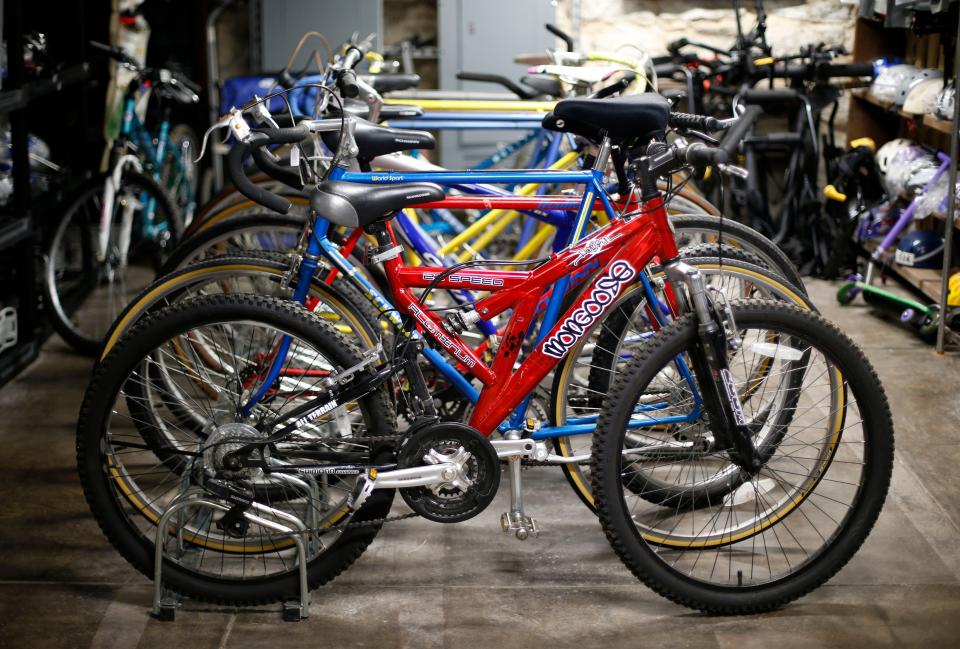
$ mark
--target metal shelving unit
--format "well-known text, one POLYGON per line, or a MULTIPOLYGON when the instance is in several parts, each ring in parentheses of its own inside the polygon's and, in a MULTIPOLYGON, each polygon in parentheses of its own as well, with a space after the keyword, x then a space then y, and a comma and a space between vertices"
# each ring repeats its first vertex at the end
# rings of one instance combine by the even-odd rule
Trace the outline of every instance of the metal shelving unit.
MULTIPOLYGON (((24 7, 22 2, 4 2, 3 7, 3 31, 7 46, 7 77, 4 88, 0 93, 0 111, 9 116, 12 166, 13 194, 9 203, 0 209, 0 255, 4 273, 0 300, 15 305, 17 312, 17 344, 0 353, 0 385, 10 379, 36 357, 43 337, 43 330, 37 286, 37 261, 36 248, 38 232, 30 183, 29 147, 29 109, 36 102, 87 79, 90 67, 85 63, 72 65, 47 78, 27 81, 23 55, 24 7)), ((82 1, 74 8, 82 14, 82 1)))
MULTIPOLYGON (((941 150, 949 151, 953 161, 957 160, 957 116, 952 120, 943 120, 930 115, 911 114, 890 102, 881 101, 872 96, 867 89, 858 89, 851 92, 847 137, 848 142, 861 137, 871 137, 878 145, 897 137, 908 137, 941 150)), ((881 18, 860 16, 855 27, 853 58, 855 62, 865 62, 884 57, 898 57, 921 67, 944 67, 944 60, 940 41, 936 35, 916 35, 904 28, 886 28, 881 18)), ((885 272, 898 278, 911 288, 918 297, 940 304, 941 313, 946 311, 947 281, 954 270, 951 255, 951 243, 954 227, 944 213, 927 217, 938 226, 944 227, 946 240, 943 270, 918 269, 892 266, 885 272)), ((942 353, 945 333, 942 318, 936 350, 942 353)), ((951 183, 955 183, 957 164, 951 167, 951 183)), ((945 214, 955 214, 952 198, 945 214)), ((943 19, 950 15, 947 11, 943 19)), ((960 54, 960 46, 955 51, 960 54)))

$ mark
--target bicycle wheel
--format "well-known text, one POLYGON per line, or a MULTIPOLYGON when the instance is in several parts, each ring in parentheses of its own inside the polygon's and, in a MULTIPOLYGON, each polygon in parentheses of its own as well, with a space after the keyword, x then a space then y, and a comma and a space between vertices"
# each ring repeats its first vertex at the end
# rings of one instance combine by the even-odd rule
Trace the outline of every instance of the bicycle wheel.
MULTIPOLYGON (((725 217, 722 221, 722 232, 723 244, 745 249, 761 258, 766 266, 773 270, 802 292, 807 293, 802 278, 797 269, 788 256, 771 240, 752 228, 725 217)), ((717 216, 696 213, 671 215, 670 220, 674 228, 678 246, 682 248, 701 243, 718 242, 721 229, 721 219, 717 216)))
POLYGON ((754 613, 777 608, 813 590, 834 575, 857 551, 878 517, 892 476, 893 428, 888 402, 875 372, 856 345, 834 326, 811 311, 775 302, 750 300, 732 307, 743 346, 727 354, 733 381, 763 460, 760 469, 748 471, 735 465, 727 452, 717 447, 696 397, 696 380, 685 372, 691 351, 699 342, 695 317, 686 316, 654 335, 630 363, 605 400, 592 447, 592 483, 602 527, 618 556, 642 582, 671 600, 695 609, 724 614, 754 613), (647 478, 654 476, 681 489, 694 489, 707 478, 738 473, 739 486, 722 498, 709 502, 679 498, 663 503, 645 496, 647 478), (679 432, 700 441, 680 453, 636 441, 635 436, 665 438, 679 432), (758 366, 765 368, 757 385, 758 366))
MULTIPOLYGON (((273 254, 251 251, 241 256, 218 257, 190 265, 162 277, 146 288, 125 307, 106 336, 102 356, 106 355, 116 341, 142 318, 176 302, 196 296, 227 293, 243 293, 289 298, 289 289, 286 276, 290 268, 289 258, 273 254)), ((380 339, 389 333, 381 324, 378 311, 349 283, 339 278, 330 287, 317 276, 311 284, 305 306, 327 322, 362 349, 375 348, 380 339)))
POLYGON ((192 263, 219 256, 241 254, 248 251, 261 251, 283 253, 295 250, 307 222, 305 218, 266 213, 260 213, 229 218, 201 230, 183 240, 179 246, 172 252, 161 270, 161 274, 165 274, 192 263))
POLYGON ((56 331, 78 352, 93 356, 99 350, 105 333, 124 306, 153 279, 155 271, 179 240, 183 229, 182 215, 166 191, 148 176, 128 170, 124 174, 114 202, 107 246, 104 257, 100 258, 98 241, 105 179, 101 179, 87 187, 68 207, 45 247, 44 293, 46 309, 56 331), (152 225, 147 225, 146 208, 153 204, 152 225), (124 222, 129 209, 132 222, 129 232, 124 229, 124 222), (127 237, 130 244, 121 243, 127 237))
MULTIPOLYGON (((233 189, 224 199, 206 204, 203 210, 197 212, 196 217, 184 233, 189 236, 229 218, 264 213, 266 208, 258 203, 244 197, 233 189)), ((309 199, 301 192, 296 192, 285 185, 261 184, 263 188, 282 196, 291 202, 291 207, 287 215, 306 219, 309 215, 309 199)))
MULTIPOLYGON (((581 338, 554 374, 551 405, 551 424, 594 423, 598 420, 605 399, 620 372, 645 345, 652 333, 647 302, 642 283, 627 288, 605 317, 581 338)), ((808 309, 815 309, 801 292, 773 272, 740 259, 751 259, 751 254, 725 247, 723 260, 709 257, 684 257, 684 261, 700 270, 707 285, 717 288, 730 300, 756 297, 780 300, 808 309)), ((585 463, 562 464, 562 469, 568 481, 581 499, 589 508, 596 509, 590 485, 589 465, 585 463)), ((555 438, 554 443, 557 454, 569 457, 589 455, 591 443, 589 434, 555 438)), ((716 244, 700 244, 695 250, 716 244)), ((654 280, 662 278, 657 271, 654 280)))
MULTIPOLYGON (((276 299, 247 295, 223 295, 195 298, 173 305, 145 319, 121 339, 98 367, 86 393, 77 430, 77 463, 87 501, 107 538, 134 567, 152 577, 156 524, 173 499, 191 487, 202 487, 212 475, 252 495, 264 524, 248 520, 243 526, 227 521, 225 514, 197 506, 185 509, 167 535, 163 579, 172 589, 202 599, 245 604, 265 603, 297 593, 296 549, 290 536, 275 532, 268 523, 290 524, 290 515, 303 523, 309 552, 307 568, 311 587, 327 582, 349 566, 364 551, 379 530, 379 520, 388 513, 394 492, 375 493, 351 520, 346 505, 357 479, 346 475, 323 477, 295 472, 294 479, 255 468, 225 471, 223 453, 267 436, 289 413, 322 390, 322 382, 359 362, 359 351, 320 319, 298 307, 276 299), (164 401, 142 402, 131 387, 154 381, 162 375, 168 383, 149 386, 159 394, 171 383, 178 387, 181 406, 195 408, 210 424, 200 433, 178 428, 178 415, 169 412, 164 401), (154 427, 137 417, 137 410, 152 409, 154 421, 165 421, 172 436, 158 454, 154 427), (291 341, 277 378, 268 385, 263 381, 284 335, 291 341), (244 404, 262 388, 266 392, 247 418, 241 414, 244 404)), ((389 459, 364 438, 395 431, 395 416, 381 389, 320 415, 294 437, 271 446, 269 465, 291 467, 298 450, 309 449, 319 455, 349 453, 379 462, 389 459)), ((223 500, 205 491, 207 498, 223 500)))

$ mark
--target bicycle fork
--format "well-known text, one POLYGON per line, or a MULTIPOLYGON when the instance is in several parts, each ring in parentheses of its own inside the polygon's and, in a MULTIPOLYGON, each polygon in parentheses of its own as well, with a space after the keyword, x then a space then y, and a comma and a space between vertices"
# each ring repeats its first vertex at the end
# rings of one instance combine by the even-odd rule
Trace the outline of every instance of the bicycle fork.
MULTIPOLYGON (((124 170, 128 165, 138 172, 142 172, 142 167, 137 157, 131 154, 127 154, 120 157, 105 182, 104 187, 98 235, 97 261, 102 264, 107 260, 113 217, 114 203, 117 191, 121 188, 121 180, 124 170)), ((124 197, 121 225, 119 248, 122 257, 121 267, 125 266, 128 253, 134 213, 137 208, 142 206, 131 194, 124 197)))
POLYGON ((719 450, 728 451, 734 463, 747 472, 754 473, 763 465, 747 424, 739 394, 728 365, 726 354, 728 349, 737 350, 742 345, 730 306, 725 302, 720 309, 711 298, 699 270, 677 260, 664 264, 665 274, 672 284, 686 286, 698 325, 697 331, 699 342, 690 352, 692 365, 708 420, 719 450))

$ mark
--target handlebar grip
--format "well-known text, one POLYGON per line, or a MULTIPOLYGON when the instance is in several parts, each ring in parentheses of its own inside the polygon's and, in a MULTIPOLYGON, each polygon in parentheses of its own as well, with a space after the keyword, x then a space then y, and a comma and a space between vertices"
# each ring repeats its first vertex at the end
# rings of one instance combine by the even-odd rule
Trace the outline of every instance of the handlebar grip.
POLYGON ((784 88, 778 89, 749 89, 742 92, 740 96, 747 102, 756 103, 763 103, 789 101, 797 101, 800 95, 796 90, 784 88))
POLYGON ((736 154, 740 144, 751 127, 763 112, 762 107, 755 105, 749 105, 739 117, 738 121, 731 127, 727 131, 720 148, 730 157, 736 154))
POLYGON ((713 117, 679 112, 672 112, 669 116, 669 126, 683 128, 697 128, 709 131, 720 130, 720 121, 713 117))
POLYGON ((514 57, 514 62, 518 64, 534 66, 541 65, 549 65, 552 61, 549 55, 545 53, 525 53, 523 54, 519 54, 514 57))
POLYGON ((875 77, 875 66, 871 63, 852 64, 830 64, 824 68, 828 77, 875 77))
POLYGON ((248 152, 255 148, 276 144, 282 144, 299 142, 309 136, 309 131, 306 126, 285 129, 272 129, 253 132, 248 142, 240 142, 235 145, 227 157, 227 167, 230 178, 240 193, 252 200, 268 208, 281 214, 287 214, 291 206, 291 202, 280 196, 266 190, 254 184, 247 178, 243 168, 243 161, 248 152))
POLYGON ((591 98, 604 98, 623 91, 633 83, 636 78, 636 74, 629 72, 621 79, 611 84, 600 89, 589 97, 591 98))
POLYGON ((721 148, 713 148, 701 143, 690 143, 685 152, 685 159, 688 164, 695 166, 701 167, 726 163, 729 157, 726 151, 721 148))
POLYGON ((675 53, 679 51, 682 48, 689 44, 689 40, 685 38, 681 38, 667 44, 667 48, 668 52, 675 53))
POLYGON ((526 91, 511 80, 500 75, 493 74, 466 72, 459 72, 457 75, 458 80, 467 81, 475 81, 479 82, 496 83, 503 86, 522 99, 530 99, 536 95, 526 91))
POLYGON ((338 83, 342 96, 349 98, 355 98, 360 95, 360 90, 355 72, 351 69, 345 69, 339 76, 338 83))
POLYGON ((574 52, 574 42, 572 37, 551 23, 546 23, 545 27, 550 33, 564 41, 568 52, 574 52))

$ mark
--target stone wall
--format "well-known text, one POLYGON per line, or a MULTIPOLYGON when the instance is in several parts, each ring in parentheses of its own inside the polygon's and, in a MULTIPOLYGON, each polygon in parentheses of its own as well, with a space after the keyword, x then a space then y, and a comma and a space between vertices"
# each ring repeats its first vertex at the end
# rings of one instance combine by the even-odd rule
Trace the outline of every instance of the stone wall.
MULTIPOLYGON (((737 30, 732 3, 727 0, 581 0, 578 50, 611 50, 636 45, 652 56, 665 53, 667 44, 682 37, 698 40, 722 48, 728 48, 735 42, 737 30)), ((822 42, 828 45, 843 45, 852 52, 856 5, 838 0, 769 0, 763 3, 767 16, 767 40, 776 55, 793 53, 803 46, 822 42)), ((562 28, 575 33, 576 28, 572 20, 573 0, 559 0, 557 19, 562 28)), ((843 141, 847 118, 848 98, 842 98, 836 121, 838 141, 843 141)), ((741 23, 745 33, 754 27, 756 20, 752 2, 744 0, 741 23)))
MULTIPOLYGON (((725 0, 580 0, 580 49, 601 50, 633 43, 653 55, 665 53, 666 44, 681 37, 699 40, 719 47, 728 48, 735 42, 736 24, 731 2, 725 0)), ((841 44, 852 50, 855 5, 837 0, 778 0, 764 2, 767 15, 767 37, 776 55, 793 52, 803 45, 822 42, 832 45, 841 44)), ((561 0, 558 4, 558 21, 569 28, 573 27, 571 20, 573 0, 561 0)), ((745 1, 742 16, 743 27, 746 32, 756 23, 752 2, 745 1)))

